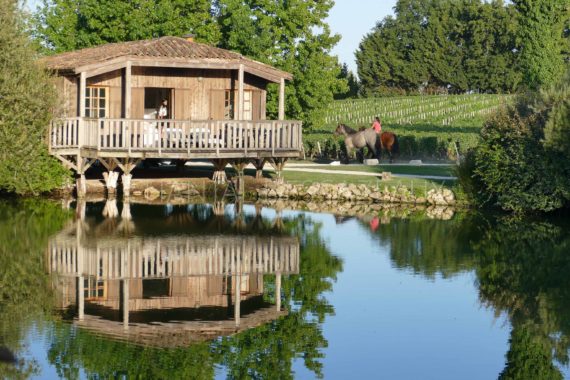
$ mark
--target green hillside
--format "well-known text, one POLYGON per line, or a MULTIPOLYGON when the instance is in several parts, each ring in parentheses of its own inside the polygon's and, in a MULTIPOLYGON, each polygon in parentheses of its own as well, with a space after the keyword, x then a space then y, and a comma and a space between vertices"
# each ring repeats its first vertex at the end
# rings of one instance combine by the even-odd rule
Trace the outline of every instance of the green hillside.
POLYGON ((322 156, 337 158, 339 152, 343 147, 342 138, 333 136, 332 132, 340 122, 356 129, 370 126, 375 116, 382 117, 383 130, 395 132, 399 138, 401 158, 444 159, 454 158, 456 144, 461 152, 477 144, 480 129, 486 117, 501 106, 510 101, 511 95, 500 95, 474 94, 472 95, 440 95, 352 99, 335 101, 326 109, 325 124, 320 128, 305 132, 304 137, 306 154, 311 157, 322 156))

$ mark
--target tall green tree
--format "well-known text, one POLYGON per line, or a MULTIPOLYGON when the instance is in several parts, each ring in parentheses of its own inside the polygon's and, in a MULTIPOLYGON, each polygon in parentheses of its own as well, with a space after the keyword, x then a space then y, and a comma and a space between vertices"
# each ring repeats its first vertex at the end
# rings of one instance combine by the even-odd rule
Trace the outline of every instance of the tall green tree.
POLYGON ((520 60, 525 78, 526 85, 532 89, 536 89, 543 85, 550 85, 556 82, 563 74, 565 70, 564 65, 563 49, 565 44, 564 35, 570 15, 570 4, 565 0, 513 0, 518 15, 520 46, 520 60))
POLYGON ((360 91, 360 85, 358 79, 354 73, 349 69, 347 64, 343 63, 340 70, 339 78, 346 81, 348 87, 347 91, 343 93, 339 93, 335 95, 335 99, 339 99, 354 98, 358 97, 360 91))
POLYGON ((394 9, 395 17, 388 17, 376 25, 372 32, 364 37, 356 53, 358 73, 362 83, 362 92, 369 95, 377 93, 454 92, 476 91, 487 92, 512 92, 519 86, 520 76, 516 63, 516 25, 514 8, 498 0, 487 2, 480 0, 451 1, 447 0, 399 0, 394 9))
POLYGON ((195 34, 197 40, 213 44, 218 42, 220 36, 212 11, 210 0, 136 0, 132 1, 96 0, 43 0, 43 3, 35 15, 35 38, 46 53, 68 51, 107 43, 154 38, 169 35, 179 36, 189 33, 195 34))
MULTIPOLYGON (((308 127, 321 124, 324 113, 324 107, 333 100, 335 94, 347 91, 346 80, 339 78, 340 70, 337 58, 331 55, 331 49, 338 43, 340 36, 332 34, 325 20, 335 1, 330 0, 294 0, 285 2, 269 0, 216 0, 215 5, 218 14, 222 37, 220 41, 221 47, 239 52, 249 57, 274 66, 292 73, 295 78, 286 90, 287 102, 286 112, 288 117, 304 120, 308 127)), ((277 110, 277 86, 271 86, 269 90, 267 108, 270 115, 275 115, 277 110)))
POLYGON ((49 191, 63 184, 68 174, 56 159, 49 156, 46 142, 47 130, 55 103, 55 89, 46 73, 36 62, 36 55, 24 30, 23 18, 15 0, 0 0, 0 27, 3 31, 0 35, 0 104, 0 191, 21 194, 34 194, 49 191))

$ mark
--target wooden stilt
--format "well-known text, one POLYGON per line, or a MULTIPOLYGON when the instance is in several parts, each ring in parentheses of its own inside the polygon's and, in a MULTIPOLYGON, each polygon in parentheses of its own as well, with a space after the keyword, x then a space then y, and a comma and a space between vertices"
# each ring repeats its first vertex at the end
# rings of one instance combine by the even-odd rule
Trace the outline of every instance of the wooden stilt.
POLYGON ((258 179, 262 179, 263 177, 263 168, 266 162, 266 159, 262 158, 263 159, 255 159, 251 161, 254 166, 255 166, 256 172, 255 178, 258 179))
POLYGON ((225 184, 227 181, 227 177, 225 171, 225 167, 227 166, 228 162, 227 160, 221 159, 210 160, 213 163, 214 167, 213 181, 217 184, 225 184))
POLYGON ((244 172, 245 168, 249 162, 246 160, 236 160, 231 163, 231 164, 234 169, 237 173, 238 180, 236 188, 237 196, 242 197, 245 195, 245 185, 244 172))
POLYGON ((280 183, 284 182, 282 171, 283 171, 287 158, 272 158, 270 162, 272 166, 276 172, 277 176, 275 180, 276 182, 280 183))

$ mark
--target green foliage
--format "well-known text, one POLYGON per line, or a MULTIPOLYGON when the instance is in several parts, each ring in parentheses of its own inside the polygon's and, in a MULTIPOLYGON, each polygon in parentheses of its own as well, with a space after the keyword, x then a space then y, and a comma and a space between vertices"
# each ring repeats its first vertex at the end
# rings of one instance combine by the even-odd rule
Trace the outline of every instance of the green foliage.
POLYGON ((349 70, 348 66, 345 62, 341 67, 341 70, 339 75, 339 79, 345 80, 348 86, 348 90, 343 93, 339 93, 335 95, 335 99, 357 98, 360 92, 360 85, 358 79, 353 72, 349 70))
POLYGON ((512 92, 518 88, 521 78, 516 59, 516 20, 514 8, 499 1, 486 2, 478 0, 467 1, 417 0, 399 0, 394 8, 395 16, 390 16, 378 23, 371 33, 364 37, 356 53, 358 72, 364 94, 369 95, 389 93, 455 93, 468 91, 493 92, 512 92))
POLYGON ((104 43, 136 40, 154 38, 168 35, 179 36, 189 33, 195 34, 197 40, 209 43, 217 43, 221 37, 211 10, 211 1, 205 0, 141 0, 133 1, 87 0, 83 1, 71 0, 43 0, 43 3, 35 15, 35 38, 45 53, 57 53, 99 45, 104 43))
POLYGON ((411 269, 415 273, 420 274, 428 278, 433 279, 438 275, 444 278, 450 278, 462 272, 471 270, 477 264, 469 243, 477 238, 479 233, 475 227, 481 222, 477 215, 464 218, 458 217, 451 221, 437 220, 429 220, 424 217, 404 219, 394 218, 388 223, 382 225, 375 234, 381 244, 390 246, 390 258, 395 267, 402 269, 411 269))
POLYGON ((570 75, 562 83, 544 89, 537 93, 521 97, 515 107, 504 108, 487 122, 481 133, 482 142, 474 151, 473 160, 467 163, 472 169, 465 168, 464 172, 473 171, 462 176, 462 182, 470 193, 470 197, 480 204, 490 204, 506 210, 519 212, 528 211, 540 211, 547 212, 566 207, 570 199, 570 151, 568 147, 568 129, 570 93, 568 87, 570 75))
MULTIPOLYGON (((222 37, 220 43, 221 47, 238 51, 249 57, 274 66, 292 73, 294 77, 292 82, 286 89, 287 103, 286 114, 290 118, 303 120, 308 127, 320 124, 324 116, 323 109, 333 98, 334 94, 347 92, 346 79, 339 78, 340 70, 337 58, 330 55, 330 51, 339 40, 340 36, 332 34, 325 20, 334 2, 330 0, 309 1, 299 0, 280 2, 265 0, 216 0, 222 37)), ((267 114, 274 116, 277 114, 277 86, 271 86, 268 92, 267 114)))
POLYGON ((546 147, 555 151, 570 159, 570 71, 568 71, 561 81, 551 86, 545 87, 541 89, 536 93, 532 95, 528 101, 520 105, 521 111, 526 115, 532 115, 536 118, 535 127, 540 135, 542 130, 544 134, 544 142, 546 147))
POLYGON ((568 354, 570 346, 570 326, 568 298, 570 287, 568 272, 570 268, 570 258, 568 254, 570 243, 567 225, 526 219, 512 218, 491 224, 485 230, 485 235, 473 246, 480 262, 477 272, 481 302, 496 309, 496 314, 505 312, 511 321, 512 329, 506 367, 499 378, 506 379, 562 379, 560 372, 552 360, 568 365, 568 354))
MULTIPOLYGON (((0 269, 0 342, 21 357, 26 348, 22 343, 29 327, 33 324, 37 326, 43 315, 51 310, 53 303, 49 280, 45 272, 44 254, 48 237, 62 227, 70 215, 61 210, 61 206, 53 202, 41 200, 8 201, 2 200, 0 205, 0 269)), ((21 359, 17 366, 0 364, 0 378, 27 378, 38 371, 37 363, 21 359)))
POLYGON ((55 102, 55 91, 45 71, 35 63, 36 57, 23 30, 23 20, 14 0, 0 0, 0 26, 2 30, 0 37, 0 107, 0 190, 18 194, 35 194, 49 191, 62 185, 68 174, 57 160, 48 155, 45 139, 55 102))
MULTIPOLYGON (((282 233, 298 237, 301 243, 301 261, 298 275, 282 276, 283 305, 289 309, 284 317, 234 335, 208 342, 190 344, 186 347, 167 349, 134 346, 126 342, 101 337, 82 329, 73 329, 67 324, 57 323, 52 335, 47 358, 55 366, 59 377, 78 378, 83 371, 89 378, 109 378, 125 376, 129 378, 143 378, 208 379, 214 377, 216 367, 223 366, 229 379, 256 378, 293 378, 293 364, 295 359, 302 358, 306 367, 318 377, 322 377, 322 350, 328 344, 320 325, 327 316, 334 314, 334 309, 324 296, 325 292, 331 291, 338 272, 342 271, 342 261, 332 255, 320 236, 320 226, 305 216, 295 218, 282 218, 282 233)), ((197 207, 191 211, 197 220, 203 220, 197 228, 212 231, 213 224, 208 222, 211 216, 211 207, 197 207)), ((275 297, 275 277, 267 275, 264 279, 265 297, 273 303, 275 297)), ((271 220, 258 220, 248 233, 268 233, 273 224, 271 220)), ((172 225, 168 230, 172 232, 172 225)))
POLYGON ((565 67, 563 54, 565 42, 564 38, 565 30, 570 19, 570 6, 566 0, 513 0, 513 4, 518 12, 518 35, 521 41, 520 52, 520 62, 526 85, 533 90, 542 86, 555 84, 564 73, 565 67))

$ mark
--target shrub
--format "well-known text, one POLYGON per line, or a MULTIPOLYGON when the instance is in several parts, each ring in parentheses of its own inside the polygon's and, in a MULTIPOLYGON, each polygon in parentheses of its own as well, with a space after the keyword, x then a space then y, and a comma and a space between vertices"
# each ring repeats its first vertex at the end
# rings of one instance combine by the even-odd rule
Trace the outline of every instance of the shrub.
POLYGON ((560 155, 545 147, 536 131, 535 123, 541 116, 536 114, 522 115, 516 107, 502 109, 487 121, 481 133, 482 141, 472 154, 463 162, 459 177, 461 183, 469 197, 480 205, 493 205, 509 211, 521 212, 528 211, 550 211, 564 207, 570 198, 568 179, 568 162, 560 159, 560 155))
POLYGON ((49 191, 62 185, 69 174, 56 159, 49 156, 45 140, 46 132, 55 103, 55 91, 48 76, 37 63, 35 55, 23 30, 21 15, 14 0, 0 0, 0 25, 2 29, 0 36, 0 105, 0 190, 18 194, 35 194, 49 191))

